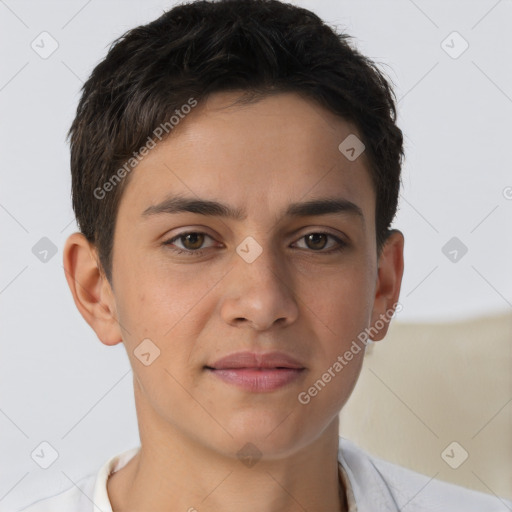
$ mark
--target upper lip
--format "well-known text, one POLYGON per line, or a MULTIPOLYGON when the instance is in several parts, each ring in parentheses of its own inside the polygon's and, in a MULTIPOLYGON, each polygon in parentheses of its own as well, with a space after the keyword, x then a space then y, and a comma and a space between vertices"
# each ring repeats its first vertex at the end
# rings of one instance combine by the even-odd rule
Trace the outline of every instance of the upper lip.
POLYGON ((273 352, 260 353, 245 351, 230 354, 217 360, 213 363, 205 366, 208 368, 219 369, 261 368, 283 368, 304 369, 303 365, 290 355, 283 352, 274 351, 273 352))

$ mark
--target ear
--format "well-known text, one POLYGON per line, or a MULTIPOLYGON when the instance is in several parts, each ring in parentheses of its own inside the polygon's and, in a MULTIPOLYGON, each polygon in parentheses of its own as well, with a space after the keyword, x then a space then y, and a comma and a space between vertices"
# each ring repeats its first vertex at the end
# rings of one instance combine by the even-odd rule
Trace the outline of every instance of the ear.
POLYGON ((95 332, 101 342, 107 345, 114 345, 123 341, 121 331, 117 319, 115 299, 110 285, 100 265, 96 248, 80 233, 73 233, 66 241, 63 253, 63 261, 65 276, 77 307, 83 317, 95 332))
POLYGON ((400 293, 402 277, 403 277, 404 263, 403 251, 404 245, 404 236, 399 230, 393 229, 385 242, 380 256, 378 262, 378 271, 377 282, 374 301, 374 307, 372 313, 371 325, 369 328, 371 341, 379 341, 383 339, 387 333, 394 310, 401 310, 401 305, 397 305, 400 293))

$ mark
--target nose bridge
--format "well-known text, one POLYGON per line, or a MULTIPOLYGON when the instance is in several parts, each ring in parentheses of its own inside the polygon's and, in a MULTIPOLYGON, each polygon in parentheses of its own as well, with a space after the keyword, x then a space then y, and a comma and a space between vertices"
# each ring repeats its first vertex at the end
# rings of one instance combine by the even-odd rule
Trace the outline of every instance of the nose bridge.
POLYGON ((290 281, 286 266, 280 258, 279 250, 271 246, 271 237, 263 235, 259 236, 261 243, 251 236, 246 237, 237 247, 230 283, 231 291, 228 292, 228 299, 224 305, 223 312, 226 321, 231 322, 243 319, 254 325, 264 328, 270 327, 276 320, 284 318, 287 323, 295 319, 297 315, 297 306, 294 295, 293 285, 290 281))
POLYGON ((236 266, 241 278, 248 282, 260 283, 265 285, 272 284, 277 280, 280 286, 284 286, 283 281, 286 281, 286 268, 281 259, 282 256, 273 244, 272 237, 267 233, 263 233, 258 236, 258 240, 252 236, 247 236, 236 248, 237 256, 243 261, 237 261, 236 266))

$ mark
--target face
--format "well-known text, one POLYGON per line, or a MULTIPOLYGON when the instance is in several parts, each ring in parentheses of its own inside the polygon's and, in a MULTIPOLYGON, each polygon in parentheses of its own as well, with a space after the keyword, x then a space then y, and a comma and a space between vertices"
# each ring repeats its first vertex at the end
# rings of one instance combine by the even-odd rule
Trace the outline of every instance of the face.
POLYGON ((375 304, 378 275, 374 222, 375 198, 365 154, 351 162, 337 148, 349 134, 359 134, 353 126, 306 99, 290 93, 279 94, 246 106, 228 106, 239 96, 232 92, 216 94, 189 114, 176 133, 150 151, 130 176, 119 206, 113 250, 113 295, 120 332, 133 369, 140 435, 182 435, 220 453, 232 455, 249 441, 276 457, 289 455, 319 436, 335 419, 354 387, 361 368, 364 347, 338 372, 332 367, 378 314, 375 304), (192 208, 171 200, 177 196, 187 200, 220 202, 225 208, 192 208), (331 379, 312 394, 307 391, 330 369, 331 379), (311 202, 332 200, 327 208, 311 202))

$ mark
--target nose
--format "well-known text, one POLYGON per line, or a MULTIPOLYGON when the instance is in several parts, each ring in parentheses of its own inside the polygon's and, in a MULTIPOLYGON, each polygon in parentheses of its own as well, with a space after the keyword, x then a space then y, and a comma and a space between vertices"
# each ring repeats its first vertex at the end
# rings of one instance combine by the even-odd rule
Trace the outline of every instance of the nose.
POLYGON ((293 280, 282 255, 266 245, 260 254, 254 261, 246 260, 237 253, 233 257, 233 267, 224 280, 223 300, 221 306, 221 315, 224 321, 233 326, 242 326, 246 324, 256 330, 261 331, 269 329, 276 325, 283 327, 294 322, 298 316, 298 305, 293 287, 293 280))

